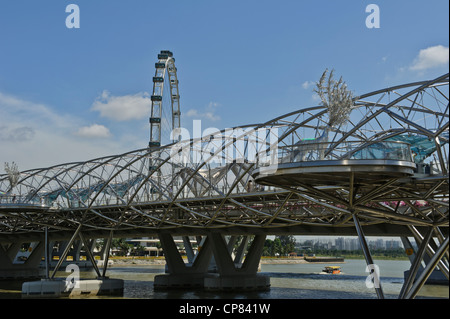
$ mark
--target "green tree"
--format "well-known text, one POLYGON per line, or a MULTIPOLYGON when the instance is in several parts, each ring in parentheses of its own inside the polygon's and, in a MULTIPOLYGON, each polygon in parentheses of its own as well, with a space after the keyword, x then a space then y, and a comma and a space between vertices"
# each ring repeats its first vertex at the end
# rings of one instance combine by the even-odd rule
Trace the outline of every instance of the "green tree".
POLYGON ((112 242, 112 247, 119 249, 118 255, 123 256, 125 256, 132 250, 133 246, 133 245, 126 242, 124 238, 114 238, 112 242))
POLYGON ((270 239, 266 239, 263 247, 263 251, 262 255, 265 256, 273 256, 272 254, 273 240, 270 239))
POLYGON ((287 255, 295 250, 295 245, 296 241, 294 236, 292 235, 288 235, 286 236, 276 236, 276 240, 278 238, 280 242, 280 249, 279 254, 282 256, 287 256, 287 255))
POLYGON ((274 242, 272 250, 272 256, 281 256, 282 254, 282 246, 280 238, 277 236, 276 235, 274 242))
POLYGON ((144 256, 145 254, 145 247, 141 245, 136 245, 138 246, 134 246, 132 251, 132 255, 137 256, 144 256))
POLYGON ((291 235, 287 236, 275 236, 274 240, 266 239, 264 244, 263 251, 263 256, 286 256, 291 252, 295 252, 295 240, 294 236, 291 235))
POLYGON ((276 237, 274 240, 268 239, 265 241, 263 249, 263 255, 266 256, 274 256, 281 255, 281 250, 282 248, 280 239, 276 237))

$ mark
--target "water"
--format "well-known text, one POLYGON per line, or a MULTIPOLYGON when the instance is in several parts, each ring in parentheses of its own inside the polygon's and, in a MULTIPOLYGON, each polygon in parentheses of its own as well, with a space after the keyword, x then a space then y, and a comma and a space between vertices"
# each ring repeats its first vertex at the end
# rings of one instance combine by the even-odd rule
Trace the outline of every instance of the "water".
MULTIPOLYGON (((188 291, 184 290, 154 291, 153 282, 156 275, 164 273, 165 265, 147 265, 113 266, 108 269, 108 274, 110 278, 124 279, 124 292, 123 297, 94 297, 104 299, 237 299, 373 299, 378 298, 373 288, 367 288, 365 283, 367 276, 365 260, 348 260, 344 263, 336 264, 342 267, 342 273, 337 275, 323 274, 322 270, 324 266, 329 265, 309 263, 303 264, 261 264, 261 273, 271 277, 271 287, 270 291, 237 293, 229 292, 209 292, 201 290, 188 291)), ((410 267, 410 261, 386 260, 374 261, 380 267, 381 285, 386 298, 395 299, 397 298, 403 283, 403 272, 410 267)), ((449 298, 449 286, 426 285, 421 290, 417 298, 449 298)), ((6 282, 0 282, 0 298, 20 298, 20 284, 11 282, 9 286, 6 282)), ((81 278, 95 277, 93 272, 81 274, 81 278)))
MULTIPOLYGON (((349 299, 378 298, 373 288, 367 288, 365 283, 368 275, 366 271, 366 264, 364 260, 348 260, 342 264, 334 264, 342 267, 342 273, 337 275, 323 274, 322 270, 325 265, 309 263, 305 264, 261 264, 261 273, 271 277, 271 291, 261 292, 234 293, 195 291, 152 291, 154 275, 164 273, 164 266, 138 267, 111 267, 110 272, 110 278, 120 278, 125 279, 124 298, 151 298, 202 299, 228 298, 273 299, 349 299)), ((403 272, 411 266, 409 261, 382 260, 376 262, 380 269, 381 285, 386 298, 397 298, 404 281, 403 272)), ((444 298, 449 298, 448 286, 427 286, 421 289, 419 297, 444 298)))

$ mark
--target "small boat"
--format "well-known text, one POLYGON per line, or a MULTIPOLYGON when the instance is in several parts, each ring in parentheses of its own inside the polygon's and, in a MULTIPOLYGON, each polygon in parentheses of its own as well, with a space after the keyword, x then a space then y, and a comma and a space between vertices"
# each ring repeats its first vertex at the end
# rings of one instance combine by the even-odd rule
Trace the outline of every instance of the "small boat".
POLYGON ((341 271, 341 267, 339 266, 326 266, 324 270, 323 271, 323 272, 331 274, 339 274, 341 271))

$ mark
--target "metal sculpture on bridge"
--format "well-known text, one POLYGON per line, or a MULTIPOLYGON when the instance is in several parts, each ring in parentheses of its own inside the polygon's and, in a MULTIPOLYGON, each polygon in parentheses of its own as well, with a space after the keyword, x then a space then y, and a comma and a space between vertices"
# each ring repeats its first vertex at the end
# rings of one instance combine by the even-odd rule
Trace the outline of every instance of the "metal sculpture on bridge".
MULTIPOLYGON (((219 131, 200 138, 178 141, 160 146, 161 100, 153 97, 150 147, 122 154, 20 172, 18 183, 11 188, 7 174, 0 177, 0 234, 0 243, 9 244, 22 237, 26 240, 40 240, 46 227, 53 238, 69 239, 80 230, 86 238, 107 237, 113 232, 115 237, 131 237, 157 235, 180 235, 262 235, 279 234, 358 235, 370 263, 370 253, 364 243, 364 235, 414 236, 421 245, 439 245, 433 252, 441 270, 448 276, 448 260, 441 261, 448 248, 448 168, 449 140, 448 89, 449 75, 445 74, 433 80, 398 85, 355 97, 337 126, 326 105, 303 108, 260 124, 219 131), (327 141, 312 148, 313 141, 297 156, 304 140, 321 134, 326 131, 327 141), (428 242, 433 236, 438 240, 437 244, 428 242), (272 159, 268 163, 262 159, 268 156, 272 159), (423 237, 431 229, 431 236, 423 237)), ((158 72, 168 67, 171 86, 171 107, 175 128, 179 123, 179 101, 178 86, 172 54, 165 50, 157 63, 154 81, 154 97, 162 82, 158 72)), ((408 297, 414 296, 418 287, 410 288, 408 297)), ((217 251, 222 244, 216 241, 211 249, 217 251)))

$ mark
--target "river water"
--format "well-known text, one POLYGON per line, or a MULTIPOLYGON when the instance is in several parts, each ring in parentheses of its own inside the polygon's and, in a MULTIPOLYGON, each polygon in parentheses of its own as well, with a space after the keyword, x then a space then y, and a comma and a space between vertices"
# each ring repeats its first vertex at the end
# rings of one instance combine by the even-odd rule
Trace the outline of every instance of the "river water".
MULTIPOLYGON (((124 290, 123 297, 100 297, 104 299, 251 299, 373 299, 377 298, 375 290, 366 286, 367 274, 365 260, 356 260, 348 259, 344 263, 334 264, 342 267, 342 273, 336 275, 324 274, 322 270, 327 264, 304 263, 298 264, 262 264, 260 273, 271 277, 271 287, 269 291, 236 293, 230 292, 209 292, 201 290, 188 291, 184 290, 154 291, 153 286, 154 277, 165 272, 165 265, 128 265, 124 266, 114 265, 108 269, 107 275, 111 278, 124 279, 124 290)), ((388 260, 374 261, 378 265, 381 284, 385 298, 396 299, 404 282, 403 272, 410 267, 410 261, 388 260)), ((449 298, 449 287, 444 285, 425 285, 421 290, 417 298, 449 298)), ((20 282, 0 282, 0 298, 20 298, 20 282)), ((80 278, 93 277, 93 272, 87 273, 82 272, 80 278)))
MULTIPOLYGON (((155 275, 164 273, 164 266, 153 266, 111 267, 108 274, 112 278, 120 278, 125 280, 124 293, 124 298, 150 298, 203 299, 220 298, 281 299, 350 299, 377 298, 375 290, 366 286, 366 279, 369 275, 366 271, 366 264, 364 260, 346 260, 345 263, 334 264, 342 266, 342 273, 337 275, 324 274, 322 271, 324 266, 333 264, 317 264, 313 263, 291 264, 262 264, 260 274, 268 275, 271 279, 271 290, 263 292, 227 293, 221 292, 191 291, 153 291, 153 279, 155 275)), ((382 288, 386 298, 397 298, 404 281, 403 272, 410 267, 410 261, 381 260, 375 262, 379 267, 382 288)), ((425 285, 421 291, 418 297, 435 298, 449 298, 449 286, 431 285, 425 285)))

